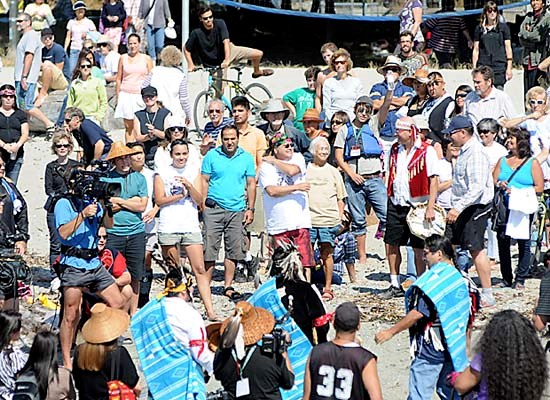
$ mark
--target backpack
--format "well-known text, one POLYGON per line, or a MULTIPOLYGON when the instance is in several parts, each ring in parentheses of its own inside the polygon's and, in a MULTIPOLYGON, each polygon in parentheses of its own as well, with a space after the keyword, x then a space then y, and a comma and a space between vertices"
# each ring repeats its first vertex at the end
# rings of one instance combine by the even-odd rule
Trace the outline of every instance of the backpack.
POLYGON ((114 377, 120 375, 120 369, 119 371, 120 363, 120 349, 116 349, 116 355, 112 355, 111 360, 111 374, 110 380, 107 381, 107 385, 109 396, 109 400, 136 400, 136 396, 134 391, 126 384, 120 380, 114 379, 114 377))
POLYGON ((41 400, 38 385, 38 383, 34 374, 32 371, 27 371, 18 377, 15 383, 15 392, 14 390, 13 400, 41 400))

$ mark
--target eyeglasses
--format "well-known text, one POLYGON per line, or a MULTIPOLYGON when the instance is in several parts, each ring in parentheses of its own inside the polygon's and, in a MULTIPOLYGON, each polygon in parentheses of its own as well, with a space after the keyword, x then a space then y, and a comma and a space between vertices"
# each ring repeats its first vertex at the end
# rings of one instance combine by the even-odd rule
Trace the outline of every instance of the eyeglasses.
POLYGON ((80 65, 80 68, 83 69, 90 69, 91 67, 91 65, 87 64, 83 64, 85 65, 80 65))
POLYGON ((65 148, 69 148, 72 146, 69 144, 57 144, 54 146, 58 149, 65 148))
POLYGON ((333 120, 332 122, 331 120, 331 125, 340 125, 344 124, 344 121, 338 120, 333 120))
POLYGON ((293 145, 292 143, 284 143, 282 146, 287 149, 291 148, 293 145))
POLYGON ((212 109, 208 110, 209 115, 210 114, 219 113, 221 114, 222 111, 219 109, 212 109))
POLYGON ((480 136, 485 135, 493 134, 495 132, 493 132, 489 130, 479 130, 478 132, 480 136))
POLYGON ((172 127, 168 128, 171 133, 172 131, 172 133, 177 131, 184 132, 186 131, 186 128, 184 127, 172 127))
POLYGON ((455 96, 455 98, 463 98, 467 97, 468 93, 457 93, 455 96))
POLYGON ((540 100, 530 99, 529 102, 529 104, 534 105, 541 105, 545 104, 546 101, 544 100, 540 100))
POLYGON ((15 21, 17 22, 15 23, 21 23, 27 21, 26 19, 20 19, 15 21))
POLYGON ((332 63, 335 65, 342 65, 347 64, 347 60, 336 60, 332 63))

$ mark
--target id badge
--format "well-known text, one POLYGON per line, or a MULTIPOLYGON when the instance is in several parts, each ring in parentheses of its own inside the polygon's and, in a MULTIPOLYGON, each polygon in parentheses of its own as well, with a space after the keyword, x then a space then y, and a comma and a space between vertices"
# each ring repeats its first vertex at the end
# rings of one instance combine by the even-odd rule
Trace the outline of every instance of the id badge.
POLYGON ((249 383, 249 379, 248 378, 244 378, 236 382, 236 396, 237 398, 249 395, 250 393, 249 383))
POLYGON ((356 157, 360 156, 361 152, 361 148, 358 146, 353 146, 350 151, 350 156, 355 157, 356 157))

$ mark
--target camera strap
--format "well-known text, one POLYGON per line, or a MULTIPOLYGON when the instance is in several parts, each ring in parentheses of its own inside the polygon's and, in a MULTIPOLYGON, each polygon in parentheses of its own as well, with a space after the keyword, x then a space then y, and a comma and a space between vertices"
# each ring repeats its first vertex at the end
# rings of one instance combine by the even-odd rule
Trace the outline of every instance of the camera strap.
POLYGON ((250 360, 257 346, 255 344, 253 347, 249 349, 245 356, 243 363, 241 364, 237 357, 236 353, 234 349, 232 351, 232 355, 235 361, 237 369, 237 372, 241 380, 243 379, 242 373, 250 360))

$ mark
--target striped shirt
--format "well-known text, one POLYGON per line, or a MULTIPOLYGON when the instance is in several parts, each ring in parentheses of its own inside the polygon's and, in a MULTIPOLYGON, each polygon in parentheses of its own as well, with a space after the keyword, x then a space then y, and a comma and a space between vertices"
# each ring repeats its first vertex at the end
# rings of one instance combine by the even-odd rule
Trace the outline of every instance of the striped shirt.
POLYGON ((448 17, 446 18, 432 18, 424 22, 424 25, 431 31, 432 35, 429 41, 429 47, 438 52, 455 54, 459 44, 459 34, 467 28, 463 18, 461 17, 448 17))
POLYGON ((19 348, 17 347, 8 346, 0 352, 0 399, 5 400, 11 400, 15 389, 15 379, 16 375, 23 367, 27 361, 28 355, 19 348))

